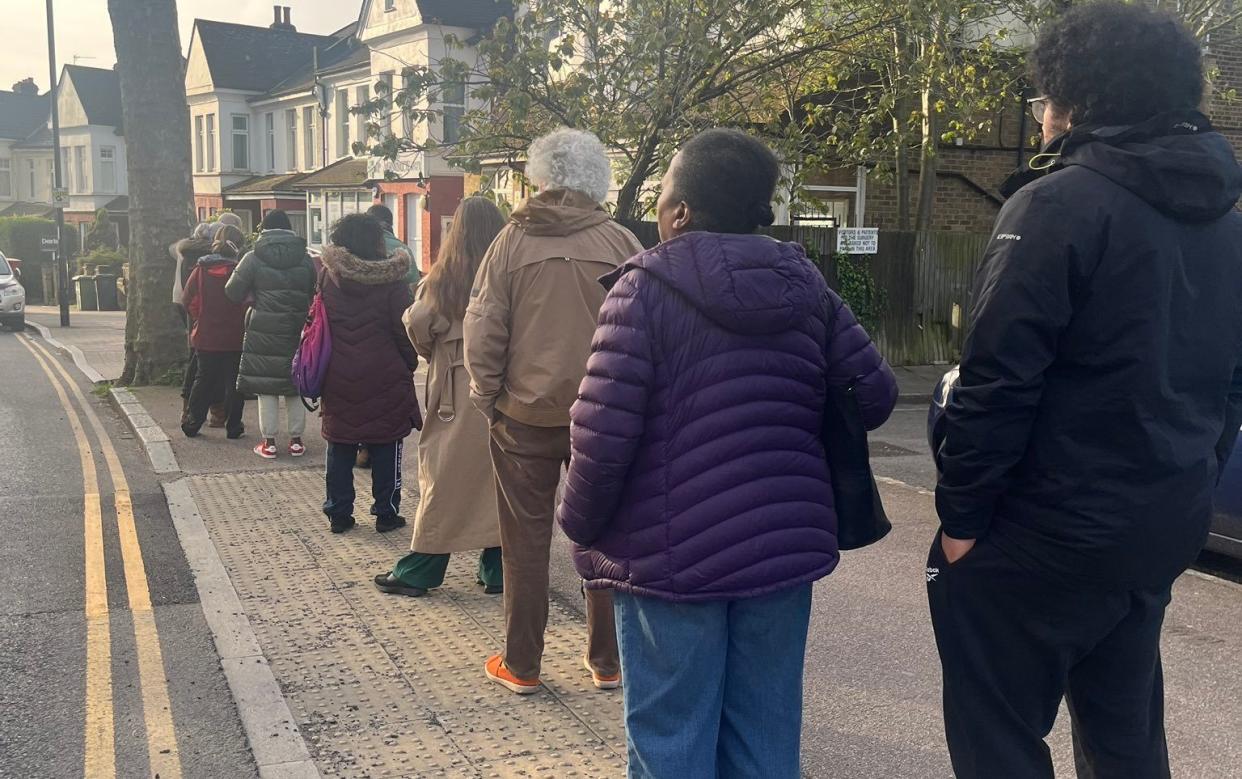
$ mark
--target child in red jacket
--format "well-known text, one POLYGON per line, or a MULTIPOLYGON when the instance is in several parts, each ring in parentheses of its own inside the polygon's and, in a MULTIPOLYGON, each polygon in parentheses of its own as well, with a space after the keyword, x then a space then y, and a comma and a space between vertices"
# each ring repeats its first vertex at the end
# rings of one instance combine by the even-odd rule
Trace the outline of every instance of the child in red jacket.
POLYGON ((211 405, 222 400, 227 410, 226 432, 229 439, 238 439, 245 433, 242 418, 244 397, 235 389, 244 335, 247 305, 234 303, 225 295, 225 285, 235 268, 245 239, 239 228, 226 224, 216 233, 212 254, 200 258, 183 289, 182 302, 194 323, 191 333, 191 343, 198 356, 198 372, 190 392, 187 411, 182 419, 182 430, 188 438, 199 434, 211 405))

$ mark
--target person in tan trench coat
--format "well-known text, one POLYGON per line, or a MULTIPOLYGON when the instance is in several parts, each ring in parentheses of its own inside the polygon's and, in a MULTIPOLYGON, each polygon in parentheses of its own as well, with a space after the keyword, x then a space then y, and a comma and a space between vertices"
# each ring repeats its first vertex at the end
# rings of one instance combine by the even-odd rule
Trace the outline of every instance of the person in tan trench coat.
POLYGON ((402 318, 417 353, 429 362, 426 387, 426 418, 418 446, 418 473, 420 496, 410 553, 397 562, 392 571, 375 577, 375 585, 381 592, 418 597, 443 583, 451 553, 481 549, 477 580, 490 595, 504 592, 496 493, 490 488, 494 478, 487 421, 475 411, 470 401, 469 378, 464 367, 462 321, 477 268, 490 244, 505 223, 498 207, 482 197, 465 198, 457 209, 433 270, 418 290, 414 303, 402 318))

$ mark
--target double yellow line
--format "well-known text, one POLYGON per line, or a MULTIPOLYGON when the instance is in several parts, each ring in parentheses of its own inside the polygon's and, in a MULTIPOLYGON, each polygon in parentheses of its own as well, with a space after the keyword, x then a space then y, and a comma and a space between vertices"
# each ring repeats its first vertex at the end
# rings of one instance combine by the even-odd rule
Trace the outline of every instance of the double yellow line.
POLYGON ((100 484, 90 445, 81 417, 68 397, 71 392, 99 442, 112 484, 123 567, 135 641, 151 775, 166 779, 179 779, 182 773, 160 643, 135 522, 129 485, 115 449, 100 419, 66 369, 43 347, 26 338, 20 340, 39 364, 57 394, 75 436, 83 473, 84 490, 86 661, 85 742, 84 775, 90 779, 110 779, 117 774, 113 704, 111 636, 107 586, 100 484))

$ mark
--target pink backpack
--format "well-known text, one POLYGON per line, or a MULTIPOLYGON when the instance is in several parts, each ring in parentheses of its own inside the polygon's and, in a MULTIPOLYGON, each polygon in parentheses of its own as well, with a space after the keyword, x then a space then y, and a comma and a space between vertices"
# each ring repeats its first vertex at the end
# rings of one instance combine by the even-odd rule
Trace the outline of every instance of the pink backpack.
MULTIPOLYGON (((321 291, 317 290, 308 312, 307 320, 303 328, 299 346, 293 357, 292 366, 292 380, 295 387, 303 398, 313 403, 321 397, 332 349, 332 342, 328 318, 321 291)), ((309 409, 314 410, 319 406, 307 404, 309 409)))

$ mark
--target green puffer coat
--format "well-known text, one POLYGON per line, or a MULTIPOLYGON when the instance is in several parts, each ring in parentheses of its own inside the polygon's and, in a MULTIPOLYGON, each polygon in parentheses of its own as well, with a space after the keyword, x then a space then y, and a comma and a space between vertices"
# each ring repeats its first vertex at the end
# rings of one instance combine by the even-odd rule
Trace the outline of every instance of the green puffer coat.
POLYGON ((305 240, 288 230, 268 230, 261 233, 252 251, 246 254, 225 287, 226 296, 237 303, 251 298, 251 309, 247 315, 243 351, 238 379, 238 389, 247 394, 293 396, 298 394, 292 383, 291 364, 315 289, 316 280, 313 265, 307 253, 305 240))

